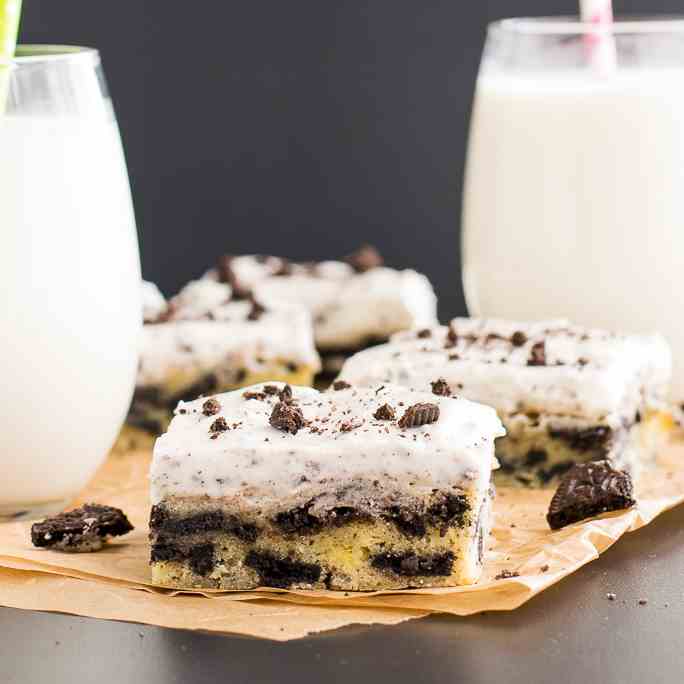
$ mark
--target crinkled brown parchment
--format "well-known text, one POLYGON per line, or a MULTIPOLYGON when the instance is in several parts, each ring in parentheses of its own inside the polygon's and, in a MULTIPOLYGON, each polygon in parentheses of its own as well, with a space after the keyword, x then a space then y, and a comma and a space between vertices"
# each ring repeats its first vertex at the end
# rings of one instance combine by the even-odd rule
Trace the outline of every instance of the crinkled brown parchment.
POLYGON ((99 553, 69 554, 32 548, 29 535, 30 523, 0 523, 0 606, 61 612, 170 627, 239 634, 282 640, 352 624, 393 624, 439 611, 464 616, 484 610, 511 610, 598 556, 625 533, 646 525, 662 512, 684 501, 684 442, 672 443, 661 455, 656 467, 646 474, 638 490, 639 507, 551 532, 544 519, 551 492, 500 488, 495 505, 495 523, 488 550, 485 574, 477 585, 467 587, 355 593, 324 591, 176 592, 153 587, 149 582, 147 532, 149 451, 143 448, 114 451, 79 500, 103 503, 123 508, 137 529, 99 553), (504 569, 519 575, 513 578, 495 579, 504 569))

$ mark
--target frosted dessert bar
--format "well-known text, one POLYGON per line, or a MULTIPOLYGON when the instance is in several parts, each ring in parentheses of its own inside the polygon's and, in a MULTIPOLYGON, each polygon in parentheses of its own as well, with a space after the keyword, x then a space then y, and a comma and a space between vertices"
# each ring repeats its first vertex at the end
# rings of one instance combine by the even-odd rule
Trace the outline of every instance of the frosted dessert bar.
POLYGON ((497 480, 540 486, 557 481, 558 476, 578 462, 608 459, 614 466, 638 475, 640 465, 653 458, 671 426, 669 414, 661 410, 667 395, 671 363, 669 347, 660 336, 628 336, 581 328, 562 321, 530 323, 455 318, 448 327, 437 327, 396 335, 389 343, 359 353, 347 361, 339 377, 355 386, 374 385, 388 381, 443 396, 458 395, 495 407, 506 428, 507 436, 497 441, 495 453, 501 465, 497 480))
POLYGON ((437 324, 437 301, 429 279, 413 270, 397 270, 383 266, 383 259, 373 247, 365 246, 342 261, 295 263, 279 257, 250 255, 221 257, 216 267, 204 277, 229 284, 238 296, 253 296, 265 305, 283 303, 307 307, 313 318, 316 345, 321 354, 326 371, 338 373, 345 356, 369 345, 385 341, 395 332, 437 324))
POLYGON ((179 405, 167 433, 156 441, 151 469, 151 563, 153 582, 164 586, 249 589, 261 586, 286 588, 360 590, 468 584, 478 580, 489 526, 494 439, 504 432, 494 410, 462 399, 433 395, 390 386, 359 390, 338 384, 337 389, 323 394, 314 389, 269 383, 179 405))
POLYGON ((265 379, 275 379, 300 384, 311 384, 320 367, 320 360, 314 346, 310 315, 306 310, 285 305, 265 306, 253 299, 234 301, 229 285, 207 280, 190 282, 178 295, 167 303, 155 285, 144 283, 143 298, 144 324, 135 394, 128 420, 129 424, 158 434, 165 428, 178 401, 248 385, 265 379))

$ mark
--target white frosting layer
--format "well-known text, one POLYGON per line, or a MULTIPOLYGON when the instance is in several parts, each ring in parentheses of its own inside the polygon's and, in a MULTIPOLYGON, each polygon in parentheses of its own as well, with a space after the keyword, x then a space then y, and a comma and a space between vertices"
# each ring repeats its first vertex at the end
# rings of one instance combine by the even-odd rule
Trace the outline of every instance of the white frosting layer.
POLYGON ((574 416, 595 420, 634 419, 635 411, 660 402, 666 395, 671 367, 671 353, 662 336, 626 336, 572 326, 564 321, 525 323, 507 321, 458 318, 450 323, 457 336, 455 346, 447 347, 447 327, 433 328, 429 337, 419 337, 415 332, 398 334, 387 344, 365 350, 353 356, 345 363, 340 377, 355 385, 374 385, 380 382, 396 383, 422 391, 430 389, 432 381, 444 377, 453 392, 494 407, 503 415, 522 411, 574 416), (545 365, 528 365, 534 344, 544 342, 545 365), (525 342, 517 346, 510 341, 516 331, 524 335, 525 342))
POLYGON ((207 315, 215 309, 229 302, 232 295, 232 291, 229 285, 210 280, 204 279, 189 282, 170 302, 173 311, 172 318, 176 320, 180 319, 197 320, 207 315))
POLYGON ((170 375, 177 372, 198 377, 213 370, 219 365, 258 371, 270 361, 278 360, 307 365, 317 371, 320 367, 320 361, 314 346, 310 316, 306 310, 288 308, 268 309, 256 320, 247 320, 252 306, 248 301, 235 301, 210 310, 210 317, 202 320, 175 320, 143 327, 142 341, 137 386, 163 385, 170 375))
POLYGON ((141 285, 142 289, 142 295, 143 317, 144 322, 152 322, 158 320, 161 315, 166 311, 167 303, 163 295, 155 283, 148 281, 142 281, 141 285))
POLYGON ((385 488, 393 486, 410 494, 420 495, 434 488, 449 488, 463 481, 486 488, 494 461, 494 439, 505 432, 493 409, 461 399, 446 398, 395 387, 320 393, 312 388, 294 387, 294 399, 309 424, 293 435, 270 426, 269 418, 278 396, 249 400, 243 396, 246 391, 261 391, 263 384, 249 388, 215 396, 222 408, 218 414, 207 417, 202 412, 203 399, 187 403, 181 402, 167 432, 156 441, 151 472, 151 495, 153 504, 169 496, 237 497, 247 503, 295 500, 326 492, 347 482, 362 480, 370 485, 377 480, 385 488), (440 415, 436 423, 414 428, 399 429, 396 421, 379 421, 372 416, 379 406, 389 402, 400 419, 407 407, 419 402, 438 403, 440 415), (224 417, 231 429, 211 440, 210 426, 219 417, 224 417), (348 432, 339 430, 342 422, 358 426, 348 432))
MULTIPOLYGON (((316 344, 321 349, 357 348, 369 340, 385 339, 398 331, 437 324, 437 300, 429 281, 425 276, 412 270, 399 270, 383 267, 374 268, 363 273, 356 273, 348 264, 338 261, 325 261, 314 265, 290 264, 290 275, 273 275, 283 263, 274 256, 265 261, 247 255, 233 258, 231 268, 241 285, 252 290, 256 299, 266 305, 284 303, 306 307, 313 315, 316 344)), ((216 271, 211 271, 206 277, 216 279, 216 271)))

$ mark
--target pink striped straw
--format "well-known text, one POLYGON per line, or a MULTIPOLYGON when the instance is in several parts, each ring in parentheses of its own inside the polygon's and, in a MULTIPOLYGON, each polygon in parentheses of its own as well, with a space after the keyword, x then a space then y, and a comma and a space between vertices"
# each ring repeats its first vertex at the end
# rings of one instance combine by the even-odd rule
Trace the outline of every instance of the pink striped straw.
POLYGON ((614 70, 617 65, 617 58, 615 42, 610 30, 613 20, 612 0, 580 0, 581 21, 592 25, 592 29, 585 34, 585 41, 589 63, 598 71, 605 72, 614 70))

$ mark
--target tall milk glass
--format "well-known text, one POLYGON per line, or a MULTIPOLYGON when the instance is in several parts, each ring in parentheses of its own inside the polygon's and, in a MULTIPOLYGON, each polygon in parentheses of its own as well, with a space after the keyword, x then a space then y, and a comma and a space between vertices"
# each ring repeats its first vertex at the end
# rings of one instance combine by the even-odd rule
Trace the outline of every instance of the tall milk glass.
POLYGON ((124 419, 133 389, 140 324, 140 270, 136 232, 126 167, 116 122, 96 50, 22 45, 9 72, 9 82, 0 113, 0 223, 3 243, 0 252, 0 379, 0 517, 33 516, 63 507, 87 482, 107 454, 124 419))
POLYGON ((592 60, 588 26, 566 19, 513 19, 494 23, 489 29, 479 75, 471 125, 463 210, 464 287, 471 315, 519 319, 568 318, 580 324, 630 332, 663 332, 673 347, 675 362, 674 396, 684 399, 684 100, 684 21, 679 19, 618 21, 602 39, 614 40, 617 63, 611 68, 599 68, 592 60))

